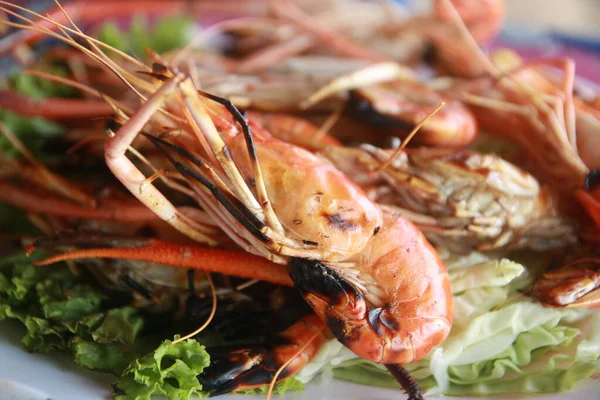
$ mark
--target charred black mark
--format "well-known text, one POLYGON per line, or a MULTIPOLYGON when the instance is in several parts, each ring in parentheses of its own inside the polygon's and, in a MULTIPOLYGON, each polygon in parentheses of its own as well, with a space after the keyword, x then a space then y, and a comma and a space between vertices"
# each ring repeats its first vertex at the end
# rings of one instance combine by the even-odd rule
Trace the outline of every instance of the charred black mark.
MULTIPOLYGON (((331 309, 341 302, 352 304, 364 302, 363 296, 334 271, 327 267, 319 261, 296 258, 290 259, 290 276, 296 288, 303 295, 312 294, 326 298, 331 309)), ((346 344, 358 341, 361 336, 361 325, 334 317, 329 316, 326 322, 334 335, 341 342, 346 344)))
POLYGON ((585 176, 584 186, 586 190, 591 190, 600 187, 600 169, 593 169, 585 176))
MULTIPOLYGON (((208 349, 211 361, 211 365, 198 376, 198 380, 202 385, 204 390, 212 391, 211 397, 231 392, 242 386, 266 385, 271 382, 280 364, 273 355, 276 350, 274 346, 270 345, 266 347, 259 347, 237 348, 233 346, 208 349)), ((279 380, 289 377, 293 371, 286 367, 279 376, 279 380)))
POLYGON ((247 179, 247 182, 249 186, 256 187, 256 182, 255 178, 251 177, 247 179))
POLYGON ((190 295, 194 295, 195 293, 195 270, 190 269, 190 270, 187 271, 188 287, 188 289, 190 293, 190 295))
POLYGON ((235 349, 232 347, 226 347, 222 348, 217 348, 209 349, 211 364, 197 377, 202 385, 204 390, 215 391, 210 396, 231 392, 241 385, 241 375, 253 364, 258 352, 248 349, 235 349))
POLYGON ((327 322, 328 327, 336 338, 344 345, 348 345, 351 343, 351 339, 346 333, 346 326, 344 321, 340 319, 334 318, 329 318, 327 322))
MULTIPOLYGON (((240 210, 233 205, 232 200, 218 189, 218 188, 205 178, 195 172, 179 162, 175 161, 174 165, 179 172, 183 174, 191 177, 206 186, 220 203, 224 206, 231 215, 235 218, 251 233, 260 240, 267 243, 271 241, 271 239, 264 235, 257 226, 250 223, 245 217, 247 215, 241 215, 240 210)), ((250 215, 252 213, 248 210, 247 210, 250 215)), ((264 226, 261 222, 261 227, 264 226)), ((241 202, 237 203, 241 205, 241 202)))
POLYGON ((272 379, 274 374, 272 372, 261 369, 255 369, 243 375, 240 383, 244 383, 250 385, 257 385, 270 383, 272 379))
POLYGON ((331 298, 346 295, 347 291, 354 292, 353 288, 343 280, 340 276, 320 262, 316 260, 310 260, 298 258, 291 258, 290 263, 291 270, 290 275, 295 287, 299 290, 301 294, 314 293, 331 298))
POLYGON ((318 246, 318 242, 316 242, 308 240, 303 240, 303 243, 307 245, 314 246, 318 246))
POLYGON ((334 227, 343 231, 352 231, 358 228, 357 224, 348 221, 343 219, 339 214, 334 214, 336 215, 329 215, 325 216, 328 218, 330 224, 334 227))
POLYGON ((171 150, 187 159, 193 163, 198 166, 202 166, 204 163, 201 159, 195 156, 188 151, 184 148, 180 146, 174 145, 161 139, 148 134, 142 131, 142 135, 149 139, 152 143, 165 153, 165 154, 170 160, 172 159, 168 153, 166 152, 165 147, 171 150))
POLYGON ((151 299, 153 295, 152 291, 139 283, 129 276, 127 275, 126 275, 122 277, 122 282, 126 284, 129 287, 135 292, 138 293, 147 299, 151 299))
POLYGON ((150 238, 155 237, 157 232, 156 231, 153 227, 149 226, 143 226, 138 232, 139 235, 145 238, 150 238))
POLYGON ((170 78, 165 75, 162 74, 162 73, 143 71, 137 71, 135 72, 142 75, 146 75, 158 80, 163 81, 165 81, 169 79, 170 78))
POLYGON ((345 113, 351 117, 362 122, 372 125, 394 128, 398 128, 403 131, 409 132, 415 128, 415 124, 378 112, 369 101, 364 98, 356 91, 351 91, 349 100, 346 107, 345 113))
POLYGON ((431 65, 435 64, 437 60, 438 55, 438 51, 436 47, 432 44, 430 43, 428 44, 427 44, 425 49, 423 53, 423 60, 426 64, 431 65))
POLYGON ((374 230, 373 232, 373 236, 377 235, 381 228, 381 226, 377 226, 374 230))
POLYGON ((154 62, 152 65, 152 71, 155 73, 164 74, 168 71, 166 66, 160 63, 154 62))

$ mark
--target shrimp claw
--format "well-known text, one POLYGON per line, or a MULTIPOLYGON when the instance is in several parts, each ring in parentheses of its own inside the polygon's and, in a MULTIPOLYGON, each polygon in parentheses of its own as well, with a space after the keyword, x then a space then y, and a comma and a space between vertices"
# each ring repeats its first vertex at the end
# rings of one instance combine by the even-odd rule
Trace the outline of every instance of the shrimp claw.
POLYGON ((572 261, 562 268, 555 271, 546 272, 533 286, 530 294, 544 304, 555 307, 582 308, 596 308, 600 307, 600 265, 600 259, 596 257, 582 257, 572 261))

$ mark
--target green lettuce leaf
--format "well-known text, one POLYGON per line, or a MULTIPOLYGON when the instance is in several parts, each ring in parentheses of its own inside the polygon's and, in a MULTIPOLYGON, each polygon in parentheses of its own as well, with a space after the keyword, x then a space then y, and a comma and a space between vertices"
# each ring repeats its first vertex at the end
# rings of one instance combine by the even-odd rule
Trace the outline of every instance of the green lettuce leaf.
POLYGON ((204 346, 193 339, 189 339, 174 344, 171 340, 166 340, 153 352, 134 361, 126 368, 122 375, 113 386, 115 400, 150 400, 151 396, 162 394, 173 400, 188 400, 191 396, 208 397, 208 393, 202 390, 202 386, 196 377, 210 364, 209 356, 204 346))
POLYGON ((34 352, 47 352, 55 350, 69 351, 73 353, 77 362, 88 368, 116 373, 120 373, 136 356, 133 345, 143 326, 143 319, 134 307, 121 307, 105 310, 101 304, 106 297, 98 285, 72 273, 65 265, 46 267, 34 267, 30 260, 22 254, 0 260, 0 321, 9 318, 17 320, 24 324, 27 330, 22 342, 25 348, 34 352))
POLYGON ((133 17, 128 33, 121 30, 115 22, 111 21, 102 25, 96 35, 99 40, 121 51, 131 53, 142 58, 146 56, 146 48, 161 54, 171 50, 183 47, 193 36, 195 23, 192 18, 177 16, 170 16, 157 20, 153 27, 150 28, 146 18, 140 14, 133 17))
MULTIPOLYGON (((40 77, 24 73, 16 73, 9 78, 9 86, 17 92, 35 100, 41 100, 50 97, 72 97, 76 95, 77 91, 75 88, 65 85, 40 77)), ((65 68, 57 66, 53 66, 49 69, 48 73, 59 76, 67 76, 67 71, 65 68)))
POLYGON ((479 263, 468 268, 449 268, 449 275, 452 285, 452 289, 453 293, 461 293, 470 289, 496 287, 504 287, 523 274, 525 268, 521 265, 506 259, 492 260, 479 263))
POLYGON ((125 369, 135 356, 123 351, 119 347, 97 342, 86 340, 80 337, 76 336, 70 340, 70 348, 73 353, 75 361, 80 365, 89 369, 110 372, 117 374, 125 369))
MULTIPOLYGON (((15 134, 34 155, 43 161, 49 158, 42 150, 47 141, 62 135, 66 132, 65 128, 58 124, 39 117, 25 117, 6 110, 0 110, 0 120, 8 130, 15 134)), ((50 97, 73 97, 77 91, 71 87, 53 82, 42 78, 21 72, 17 72, 8 79, 8 88, 16 92, 35 100, 40 100, 50 97)), ((0 134, 0 150, 10 157, 16 157, 19 153, 4 136, 0 134)), ((59 67, 54 67, 48 72, 57 75, 62 76, 66 75, 66 71, 59 67)))

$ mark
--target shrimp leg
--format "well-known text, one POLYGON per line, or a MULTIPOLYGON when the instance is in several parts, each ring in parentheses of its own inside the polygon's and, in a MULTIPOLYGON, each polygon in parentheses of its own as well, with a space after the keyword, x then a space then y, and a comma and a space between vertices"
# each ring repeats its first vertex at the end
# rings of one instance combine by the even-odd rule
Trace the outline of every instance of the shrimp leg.
POLYGON ((41 240, 27 250, 29 254, 38 248, 72 245, 102 245, 106 247, 81 249, 74 250, 48 257, 33 264, 41 266, 69 260, 88 259, 93 258, 116 259, 122 259, 144 261, 183 268, 194 269, 260 280, 290 287, 292 283, 285 269, 262 258, 247 253, 167 242, 156 239, 119 239, 112 240, 106 237, 96 238, 87 236, 83 238, 58 237, 41 240))
POLYGON ((174 92, 178 84, 184 79, 184 75, 177 75, 164 83, 132 117, 128 120, 106 144, 105 149, 105 160, 108 167, 130 192, 158 216, 185 235, 199 242, 215 245, 215 241, 196 229, 185 216, 180 213, 173 205, 142 173, 125 155, 126 151, 146 124, 162 105, 174 92))

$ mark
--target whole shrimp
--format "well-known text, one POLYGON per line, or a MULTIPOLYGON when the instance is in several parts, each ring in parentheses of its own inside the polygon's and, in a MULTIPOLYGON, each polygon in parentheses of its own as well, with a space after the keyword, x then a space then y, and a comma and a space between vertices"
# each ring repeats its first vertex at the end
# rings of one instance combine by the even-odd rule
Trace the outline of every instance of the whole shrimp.
MULTIPOLYGON (((122 127, 105 144, 106 165, 128 190, 161 218, 186 235, 194 237, 195 229, 139 169, 126 157, 126 151, 141 131, 160 133, 177 130, 179 135, 163 135, 162 139, 149 134, 143 135, 161 149, 194 193, 193 197, 230 238, 244 250, 287 267, 291 280, 319 317, 326 322, 336 337, 358 355, 386 365, 411 393, 414 399, 421 396, 408 381, 399 364, 421 359, 446 338, 452 323, 452 297, 447 273, 437 254, 418 229, 400 215, 375 204, 354 184, 330 164, 307 151, 276 139, 258 126, 245 121, 237 109, 227 100, 197 90, 191 78, 155 57, 152 69, 140 64, 152 81, 145 80, 128 73, 103 54, 94 42, 78 31, 62 26, 63 30, 85 39, 95 52, 85 51, 120 77, 124 82, 146 99, 136 112, 128 114, 111 101, 122 127)), ((57 34, 64 41, 73 45, 70 39, 57 34)))
POLYGON ((558 197, 547 187, 542 187, 532 175, 493 154, 484 154, 465 149, 417 148, 405 149, 398 154, 396 149, 383 149, 367 144, 356 147, 345 147, 334 143, 315 126, 300 118, 282 114, 253 114, 254 118, 275 135, 312 150, 329 161, 363 189, 373 201, 395 208, 419 227, 430 240, 458 253, 515 248, 528 248, 543 250, 575 244, 577 239, 578 223, 559 209, 558 197))
MULTIPOLYGON (((230 235, 242 248, 289 266, 291 279, 316 312, 326 321, 337 338, 360 356, 385 364, 409 362, 425 355, 447 335, 450 324, 447 312, 451 301, 447 277, 434 250, 414 226, 396 213, 382 209, 368 199, 359 189, 328 163, 299 148, 276 139, 256 126, 252 126, 254 147, 262 169, 264 186, 270 188, 268 200, 282 226, 289 227, 289 234, 302 239, 292 239, 277 234, 278 228, 253 219, 253 214, 240 205, 239 213, 215 213, 215 218, 224 219, 232 229, 230 235), (407 338, 395 332, 401 324, 408 331, 418 330, 420 338, 407 338), (417 315, 435 315, 434 319, 414 320, 417 315), (246 225, 249 232, 236 227, 237 223, 246 225), (443 293, 444 300, 432 300, 443 293), (422 267, 414 268, 413 262, 418 262, 422 267), (433 277, 417 284, 425 276, 433 277), (341 294, 347 299, 338 303, 341 294), (409 320, 417 324, 410 329, 409 320), (298 185, 304 181, 313 185, 298 185), (398 298, 399 293, 407 293, 398 298)), ((247 176, 252 170, 252 156, 248 157, 246 138, 231 126, 221 136, 235 163, 247 176)), ((192 166, 199 161, 188 155, 178 157, 173 152, 173 162, 200 196, 208 185, 192 166)), ((208 196, 205 209, 217 208, 219 199, 208 196)), ((175 150, 165 143, 154 141, 167 152, 175 150)), ((181 90, 187 89, 186 82, 182 76, 181 90)), ((177 74, 167 82, 176 82, 177 74)), ((185 95, 196 93, 190 88, 185 95)), ((224 200, 222 207, 229 207, 224 200)))
POLYGON ((565 216, 558 208, 558 200, 549 187, 542 187, 533 176, 492 154, 484 154, 469 150, 457 150, 424 148, 406 149, 396 157, 392 163, 379 170, 379 166, 393 156, 395 149, 383 150, 367 144, 357 148, 329 147, 320 152, 348 176, 366 188, 374 201, 395 206, 418 226, 430 240, 448 247, 451 251, 463 253, 510 248, 528 248, 542 250, 574 244, 577 239, 577 226, 576 221, 565 216))

